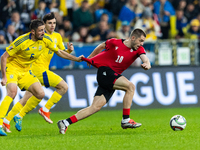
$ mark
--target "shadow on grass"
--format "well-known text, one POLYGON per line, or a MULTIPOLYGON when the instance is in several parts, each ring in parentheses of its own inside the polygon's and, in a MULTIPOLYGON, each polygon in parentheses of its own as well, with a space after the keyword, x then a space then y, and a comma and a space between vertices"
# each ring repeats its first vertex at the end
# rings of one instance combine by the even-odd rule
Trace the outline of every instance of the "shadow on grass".
POLYGON ((72 129, 70 130, 69 128, 65 135, 61 134, 57 131, 51 131, 47 133, 41 132, 28 132, 16 133, 18 132, 13 133, 9 133, 7 134, 9 135, 2 139, 10 139, 10 140, 18 138, 19 139, 39 139, 43 139, 48 137, 51 138, 51 137, 53 138, 58 136, 60 137, 64 137, 81 136, 102 136, 102 135, 106 136, 106 135, 110 136, 115 135, 119 136, 124 135, 135 135, 143 133, 146 130, 142 129, 143 130, 139 129, 114 129, 110 128, 97 130, 95 128, 93 129, 72 129))

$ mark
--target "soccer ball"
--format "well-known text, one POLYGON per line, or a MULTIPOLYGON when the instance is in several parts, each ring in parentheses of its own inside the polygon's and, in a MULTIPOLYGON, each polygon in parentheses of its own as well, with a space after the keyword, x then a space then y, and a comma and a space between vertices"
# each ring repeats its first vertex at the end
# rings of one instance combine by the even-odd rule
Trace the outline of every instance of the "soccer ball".
POLYGON ((175 131, 180 131, 184 129, 185 129, 186 125, 186 120, 183 116, 179 115, 177 115, 173 116, 170 120, 170 127, 175 131))

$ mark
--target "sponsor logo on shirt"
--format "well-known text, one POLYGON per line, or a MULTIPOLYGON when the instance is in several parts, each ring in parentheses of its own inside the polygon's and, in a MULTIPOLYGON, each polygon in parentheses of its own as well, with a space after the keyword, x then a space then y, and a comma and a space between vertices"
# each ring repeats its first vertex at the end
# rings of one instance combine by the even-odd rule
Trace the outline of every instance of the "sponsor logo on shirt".
POLYGON ((130 52, 133 52, 133 49, 131 49, 130 52))
POLYGON ((117 48, 119 47, 115 47, 115 50, 119 49, 117 48))
POLYGON ((27 50, 26 48, 25 51, 26 51, 30 50, 28 46, 27 50))

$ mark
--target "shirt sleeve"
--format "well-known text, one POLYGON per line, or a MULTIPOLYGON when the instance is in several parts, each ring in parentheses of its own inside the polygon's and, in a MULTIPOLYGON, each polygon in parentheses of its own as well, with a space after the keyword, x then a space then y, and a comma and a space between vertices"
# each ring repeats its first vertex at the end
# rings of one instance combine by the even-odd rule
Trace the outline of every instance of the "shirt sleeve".
POLYGON ((58 34, 58 42, 57 47, 61 50, 65 50, 65 48, 62 38, 60 34, 58 34))
POLYGON ((146 53, 145 49, 141 46, 140 46, 137 51, 138 51, 138 56, 140 56, 142 54, 146 54, 146 53))
POLYGON ((110 38, 112 39, 109 39, 105 42, 106 46, 106 50, 108 50, 113 47, 114 44, 112 43, 116 40, 114 38, 110 38))
POLYGON ((47 39, 48 43, 47 41, 47 46, 51 51, 56 52, 59 50, 55 42, 48 40, 47 39))
POLYGON ((7 48, 6 46, 6 51, 8 52, 9 56, 12 56, 16 53, 21 49, 21 45, 23 45, 19 43, 19 39, 20 40, 18 37, 16 40, 11 43, 7 48))

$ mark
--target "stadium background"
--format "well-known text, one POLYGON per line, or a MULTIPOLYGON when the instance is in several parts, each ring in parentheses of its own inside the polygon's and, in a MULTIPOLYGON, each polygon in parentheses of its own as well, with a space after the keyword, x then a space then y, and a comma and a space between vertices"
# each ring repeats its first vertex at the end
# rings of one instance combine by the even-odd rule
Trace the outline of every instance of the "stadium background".
MULTIPOLYGON (((198 90, 198 87, 200 83, 200 78, 197 73, 200 71, 199 67, 159 67, 157 68, 153 68, 148 71, 144 71, 138 68, 129 69, 123 73, 128 79, 136 85, 136 91, 133 99, 133 103, 132 108, 136 109, 153 108, 162 108, 185 107, 199 107, 199 100, 200 94, 198 90)), ((66 111, 75 110, 89 106, 91 104, 95 91, 97 87, 96 76, 96 69, 92 69, 76 70, 63 71, 65 70, 54 70, 59 75, 68 83, 69 87, 68 91, 56 105, 56 107, 52 108, 51 111, 66 111)), ((120 91, 116 91, 111 99, 104 109, 121 109, 124 92, 120 91)), ((45 97, 40 104, 40 107, 44 105, 53 92, 54 88, 44 88, 45 92, 45 97)), ((0 100, 1 102, 6 95, 6 91, 5 87, 0 86, 0 100)), ((19 88, 18 93, 16 97, 13 102, 15 103, 23 96, 24 92, 21 92, 19 88)), ((39 107, 35 109, 35 111, 39 109, 39 107)))
MULTIPOLYGON (((179 30, 176 25, 178 25, 177 21, 177 17, 175 13, 170 16, 169 33, 168 38, 164 38, 154 32, 153 38, 147 40, 144 45, 145 48, 152 65, 151 69, 147 71, 143 71, 140 67, 141 62, 137 60, 128 70, 122 73, 136 85, 136 93, 133 99, 133 104, 132 108, 142 109, 145 108, 160 108, 183 107, 198 107, 199 94, 198 89, 200 80, 198 74, 200 70, 199 67, 199 29, 197 33, 188 35, 183 33, 182 37, 179 37, 179 30), (177 24, 174 26, 170 24, 177 24)), ((96 80, 96 68, 89 68, 85 62, 78 63, 60 58, 56 55, 54 55, 49 68, 62 77, 69 84, 69 89, 58 104, 50 111, 66 111, 78 109, 86 107, 90 105, 97 85, 96 80)), ((143 19, 142 15, 134 18, 133 21, 128 22, 119 17, 120 15, 116 17, 111 7, 105 4, 110 2, 112 5, 112 0, 108 1, 100 0, 89 0, 90 10, 96 4, 98 4, 97 12, 102 12, 106 13, 105 9, 110 8, 109 12, 113 13, 113 17, 111 22, 109 22, 109 32, 116 32, 123 26, 129 26, 131 31, 136 23, 136 18, 143 19)), ((69 37, 66 31, 63 40, 65 43, 69 41, 74 43, 75 52, 72 54, 78 56, 83 54, 86 58, 101 41, 102 40, 87 42, 82 39, 73 38, 77 32, 80 38, 80 31, 72 29, 69 37)), ((195 14, 192 19, 187 13, 184 19, 187 18, 187 23, 180 29, 184 32, 186 28, 188 33, 190 32, 190 28, 195 24, 191 23, 193 19, 198 19, 199 11, 199 4, 194 0, 168 0, 174 8, 174 12, 180 9, 176 4, 180 2, 184 1, 188 4, 183 9, 186 13, 188 5, 194 5, 197 11, 191 11, 189 14, 195 14)), ((117 109, 122 107, 122 102, 123 92, 116 91, 113 97, 103 109, 117 109)), ((11 16, 13 11, 15 11, 14 6, 7 16, 1 14, 0 21, 0 35, 6 37, 9 25, 6 27, 7 22, 3 23, 4 19, 9 20, 12 22, 11 16)), ((57 32, 64 28, 62 25, 66 20, 73 24, 70 18, 70 13, 71 8, 67 8, 68 14, 64 11, 57 16, 64 18, 60 23, 58 20, 57 32)), ((44 89, 46 94, 44 100, 40 103, 40 107, 44 105, 46 100, 51 96, 53 90, 52 88, 44 89)), ((4 43, 0 39, 0 56, 5 51, 5 47, 8 46, 11 41, 4 43)), ((32 14, 38 8, 39 0, 33 1, 34 2, 31 12, 26 8, 28 14, 32 14)), ((0 86, 0 102, 2 101, 6 93, 5 87, 0 86)), ((15 103, 25 94, 18 89, 18 94, 13 102, 15 103)), ((61 8, 63 0, 61 0, 58 8, 57 6, 54 10, 56 14, 57 10, 64 10, 61 8)), ((77 0, 73 1, 76 5, 77 9, 81 7, 81 1, 77 0)), ((23 30, 15 30, 15 33, 19 35, 26 31, 25 27, 23 30)), ((29 23, 23 21, 23 13, 19 11, 20 16, 24 26, 29 23)), ((6 6, 10 1, 1 1, 1 7, 6 6)), ((153 6, 156 1, 144 0, 153 6)), ((92 25, 97 25, 100 21, 95 19, 92 25)), ((88 30, 88 34, 93 34, 92 29, 88 30)), ((127 5, 128 1, 124 1, 124 5, 120 6, 122 7, 127 5)), ((199 22, 195 21, 196 24, 199 28, 199 22)), ((47 4, 48 0, 41 0, 47 4)), ((22 6, 27 5, 26 0, 22 6)), ((16 4, 19 1, 11 1, 16 4)), ((145 8, 150 7, 147 4, 145 8)), ((50 8, 49 11, 53 11, 50 8)), ((134 13, 137 14, 136 10, 134 13)))

